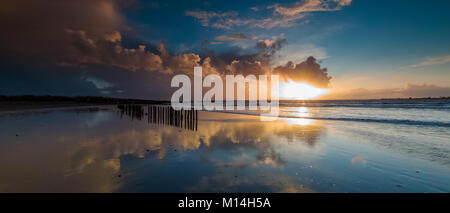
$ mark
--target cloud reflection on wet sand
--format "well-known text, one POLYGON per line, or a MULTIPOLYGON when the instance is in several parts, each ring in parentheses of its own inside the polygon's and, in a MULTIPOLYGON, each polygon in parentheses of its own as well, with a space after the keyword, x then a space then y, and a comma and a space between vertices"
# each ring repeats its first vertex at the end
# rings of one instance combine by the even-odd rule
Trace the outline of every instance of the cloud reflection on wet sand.
MULTIPOLYGON (((127 191, 127 179, 137 173, 123 168, 124 156, 129 156, 146 161, 158 161, 162 163, 178 157, 197 156, 201 159, 202 165, 187 165, 187 167, 194 167, 198 170, 202 170, 202 166, 208 167, 213 173, 200 171, 196 182, 181 184, 177 191, 230 191, 230 187, 237 191, 241 185, 256 186, 265 191, 309 191, 304 186, 293 183, 292 178, 286 175, 254 174, 258 169, 264 167, 275 169, 282 169, 287 160, 279 151, 281 146, 295 147, 295 150, 312 150, 324 129, 318 122, 306 126, 292 125, 283 120, 272 122, 260 122, 258 117, 241 115, 224 115, 220 113, 200 113, 199 131, 191 131, 162 125, 148 124, 144 121, 135 121, 129 122, 127 118, 120 118, 111 112, 100 111, 95 114, 85 113, 69 116, 63 113, 54 115, 51 124, 47 115, 40 115, 38 121, 48 124, 39 130, 29 131, 20 138, 20 143, 10 139, 1 144, 0 154, 1 158, 0 168, 8 172, 0 177, 0 191, 74 191, 97 192, 127 191), (239 178, 232 174, 237 170, 248 170, 249 174, 240 172, 239 178), (65 123, 65 128, 58 127, 58 131, 52 131, 60 123, 65 123)), ((153 184, 150 180, 148 188, 153 184)), ((182 160, 177 163, 184 164, 182 160)))

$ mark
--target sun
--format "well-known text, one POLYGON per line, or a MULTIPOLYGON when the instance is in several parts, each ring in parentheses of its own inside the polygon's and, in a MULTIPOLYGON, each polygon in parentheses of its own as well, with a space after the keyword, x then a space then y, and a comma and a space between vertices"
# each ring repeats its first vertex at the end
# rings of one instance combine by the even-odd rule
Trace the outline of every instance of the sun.
POLYGON ((288 82, 283 82, 279 83, 279 97, 280 99, 291 100, 309 100, 317 98, 330 92, 330 90, 316 87, 304 82, 295 82, 291 80, 288 80, 288 82))

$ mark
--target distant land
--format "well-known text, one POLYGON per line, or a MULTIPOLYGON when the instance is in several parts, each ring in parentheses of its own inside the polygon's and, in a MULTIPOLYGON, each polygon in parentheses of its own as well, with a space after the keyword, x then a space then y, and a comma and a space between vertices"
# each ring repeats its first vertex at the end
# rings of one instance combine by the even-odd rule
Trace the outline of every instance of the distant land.
MULTIPOLYGON (((48 95, 40 96, 31 95, 13 96, 0 96, 0 111, 12 111, 25 110, 49 108, 71 107, 78 106, 110 105, 121 104, 170 104, 170 101, 164 100, 153 100, 135 99, 117 98, 97 96, 52 96, 48 95)), ((371 99, 374 100, 404 100, 445 99, 450 99, 450 97, 425 97, 423 98, 408 98, 386 99, 371 99)), ((350 101, 348 100, 309 100, 303 101, 295 100, 289 101, 288 102, 316 102, 339 101, 350 101)))
POLYGON ((51 96, 47 95, 43 96, 25 95, 21 96, 0 96, 0 111, 11 111, 28 110, 50 108, 70 107, 79 106, 109 105, 122 104, 169 104, 169 101, 153 100, 132 99, 116 98, 96 96, 76 96, 72 97, 66 96, 51 96))

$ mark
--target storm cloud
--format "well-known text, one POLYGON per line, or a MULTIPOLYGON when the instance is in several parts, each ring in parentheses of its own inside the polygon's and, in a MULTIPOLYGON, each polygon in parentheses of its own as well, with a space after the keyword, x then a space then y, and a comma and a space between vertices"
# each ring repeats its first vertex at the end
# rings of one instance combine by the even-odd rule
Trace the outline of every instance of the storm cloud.
POLYGON ((285 64, 286 65, 276 67, 273 72, 280 75, 285 81, 289 79, 294 81, 298 81, 307 82, 319 87, 323 88, 327 88, 332 78, 333 77, 329 76, 327 68, 321 68, 321 66, 314 57, 308 57, 306 60, 300 63, 296 64, 290 61, 285 64))
MULTIPOLYGON (((241 33, 229 34, 215 37, 213 42, 204 42, 209 44, 242 41, 250 43, 251 51, 244 51, 238 47, 229 51, 219 53, 205 49, 201 52, 180 54, 170 51, 165 43, 147 43, 139 40, 139 33, 126 19, 122 13, 134 5, 128 1, 116 0, 101 0, 95 1, 85 0, 75 1, 67 0, 53 1, 45 0, 37 2, 7 0, 1 3, 0 12, 0 23, 3 28, 0 41, 2 48, 0 52, 1 58, 2 92, 7 95, 32 94, 85 95, 108 95, 122 97, 168 99, 171 93, 170 84, 171 77, 176 74, 193 75, 193 66, 203 66, 203 75, 212 74, 224 75, 229 74, 269 74, 275 72, 290 78, 304 80, 313 80, 326 87, 330 78, 315 60, 308 59, 291 69, 291 64, 273 69, 273 65, 278 53, 288 42, 283 35, 257 39, 241 33), (300 78, 296 72, 309 74, 307 78, 300 78)), ((211 15, 200 13, 194 13, 200 17, 223 17, 234 14, 219 14, 211 15)))

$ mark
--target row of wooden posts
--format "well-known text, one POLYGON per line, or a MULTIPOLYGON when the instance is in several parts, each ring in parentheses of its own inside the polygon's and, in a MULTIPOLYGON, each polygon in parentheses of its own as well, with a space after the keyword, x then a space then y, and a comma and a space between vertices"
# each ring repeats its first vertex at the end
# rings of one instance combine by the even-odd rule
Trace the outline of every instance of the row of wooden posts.
POLYGON ((120 109, 121 113, 121 115, 126 115, 132 118, 133 119, 142 120, 144 113, 143 109, 141 105, 129 104, 122 104, 124 105, 120 105, 116 106, 120 109))
POLYGON ((172 126, 187 129, 196 131, 198 126, 198 111, 193 108, 186 110, 183 109, 179 110, 174 110, 171 106, 161 105, 150 105, 146 106, 135 104, 125 104, 121 105, 118 105, 122 115, 124 114, 131 117, 133 119, 142 120, 143 117, 146 116, 149 123, 159 124, 172 126))

